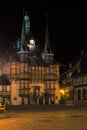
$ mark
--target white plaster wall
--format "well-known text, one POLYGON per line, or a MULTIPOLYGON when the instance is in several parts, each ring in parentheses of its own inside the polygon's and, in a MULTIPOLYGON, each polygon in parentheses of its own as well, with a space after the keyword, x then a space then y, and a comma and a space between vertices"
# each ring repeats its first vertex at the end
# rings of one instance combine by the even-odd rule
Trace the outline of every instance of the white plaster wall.
POLYGON ((20 84, 19 84, 14 81, 12 81, 11 86, 11 104, 14 105, 20 105, 21 103, 21 97, 19 97, 19 92, 20 84))

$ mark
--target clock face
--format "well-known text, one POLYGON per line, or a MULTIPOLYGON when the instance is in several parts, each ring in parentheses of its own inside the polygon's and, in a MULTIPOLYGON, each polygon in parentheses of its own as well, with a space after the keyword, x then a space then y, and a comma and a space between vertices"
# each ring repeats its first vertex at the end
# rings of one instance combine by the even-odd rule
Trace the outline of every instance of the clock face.
POLYGON ((29 41, 30 45, 33 45, 31 46, 35 45, 35 41, 34 40, 31 40, 29 41))
POLYGON ((28 42, 30 43, 26 45, 28 46, 30 50, 34 50, 35 48, 35 40, 32 39, 28 42))

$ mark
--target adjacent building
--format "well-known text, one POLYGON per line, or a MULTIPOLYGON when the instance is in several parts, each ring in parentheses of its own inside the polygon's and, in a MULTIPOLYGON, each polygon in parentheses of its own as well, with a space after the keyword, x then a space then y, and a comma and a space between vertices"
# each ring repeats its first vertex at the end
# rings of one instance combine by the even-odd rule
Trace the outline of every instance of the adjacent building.
POLYGON ((74 104, 87 104, 87 53, 86 53, 82 51, 80 55, 77 57, 76 58, 70 65, 69 69, 66 70, 66 71, 61 74, 61 95, 62 99, 66 100, 64 101, 66 102, 70 101, 74 104))

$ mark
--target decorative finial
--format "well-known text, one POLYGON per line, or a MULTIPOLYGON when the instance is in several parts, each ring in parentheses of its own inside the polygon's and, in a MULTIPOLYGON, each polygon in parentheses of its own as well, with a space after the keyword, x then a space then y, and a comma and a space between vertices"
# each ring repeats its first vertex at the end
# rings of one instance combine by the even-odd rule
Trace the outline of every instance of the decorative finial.
POLYGON ((48 13, 46 11, 46 16, 48 16, 48 13))
POLYGON ((28 15, 28 12, 26 10, 26 15, 28 15))
POLYGON ((25 9, 26 8, 23 8, 23 13, 25 9))
POLYGON ((23 17, 24 15, 25 7, 24 9, 23 7, 23 17))

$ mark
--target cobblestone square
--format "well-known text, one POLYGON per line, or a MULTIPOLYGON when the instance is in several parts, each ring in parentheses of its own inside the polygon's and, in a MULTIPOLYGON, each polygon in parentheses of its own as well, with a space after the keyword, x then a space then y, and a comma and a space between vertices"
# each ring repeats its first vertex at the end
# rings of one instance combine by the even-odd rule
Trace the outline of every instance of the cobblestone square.
POLYGON ((79 106, 75 107, 75 106, 66 107, 60 106, 62 107, 56 106, 38 106, 30 107, 24 106, 26 107, 20 107, 8 108, 6 112, 5 113, 1 112, 0 113, 0 130, 87 130, 87 106, 79 106))

